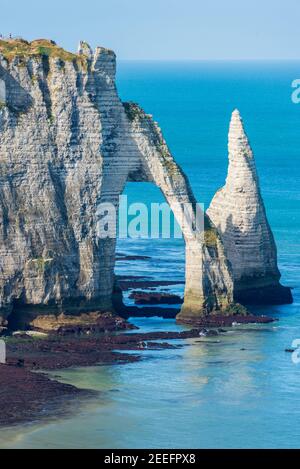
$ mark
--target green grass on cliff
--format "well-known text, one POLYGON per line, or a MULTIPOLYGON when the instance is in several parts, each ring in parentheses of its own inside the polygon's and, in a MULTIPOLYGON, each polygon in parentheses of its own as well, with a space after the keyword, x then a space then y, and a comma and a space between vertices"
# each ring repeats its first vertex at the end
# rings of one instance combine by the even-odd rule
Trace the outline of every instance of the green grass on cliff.
POLYGON ((13 60, 16 57, 22 58, 37 57, 51 57, 58 58, 64 62, 76 62, 85 65, 87 59, 84 55, 80 55, 69 52, 60 47, 53 41, 45 39, 39 39, 29 42, 22 39, 11 39, 9 40, 0 40, 0 53, 9 61, 13 60))
POLYGON ((37 258, 31 259, 31 261, 37 268, 38 272, 43 273, 48 266, 52 263, 53 259, 51 258, 47 258, 39 257, 37 258))
POLYGON ((126 114, 129 120, 132 122, 137 118, 141 120, 146 118, 146 114, 145 113, 140 107, 140 106, 133 102, 123 102, 123 106, 126 114))
POLYGON ((216 230, 213 228, 206 228, 204 232, 204 241, 206 246, 211 247, 216 247, 217 245, 217 239, 218 241, 216 230))
POLYGON ((218 243, 218 233, 216 228, 212 223, 207 215, 205 213, 204 220, 204 242, 207 247, 209 247, 216 248, 218 243))

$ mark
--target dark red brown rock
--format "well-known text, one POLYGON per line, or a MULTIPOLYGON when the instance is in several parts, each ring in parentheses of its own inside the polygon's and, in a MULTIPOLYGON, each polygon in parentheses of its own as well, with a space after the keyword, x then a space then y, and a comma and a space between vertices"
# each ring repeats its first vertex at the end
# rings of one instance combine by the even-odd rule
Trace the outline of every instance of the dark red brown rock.
POLYGON ((184 285, 185 281, 161 280, 149 280, 145 278, 137 276, 122 276, 118 278, 118 284, 123 291, 131 289, 148 289, 156 287, 170 286, 175 285, 184 285))
POLYGON ((261 316, 249 314, 245 315, 240 315, 230 315, 226 316, 220 315, 216 315, 206 316, 188 319, 185 318, 184 321, 180 320, 178 322, 180 323, 193 325, 191 326, 195 327, 230 327, 235 324, 263 324, 270 323, 275 321, 275 319, 268 316, 261 316))
POLYGON ((127 261, 144 260, 148 260, 152 258, 150 256, 142 255, 128 255, 120 253, 116 253, 116 261, 127 261))
POLYGON ((105 332, 110 332, 136 328, 132 324, 128 323, 125 319, 110 312, 105 313, 96 311, 96 312, 85 313, 78 315, 67 315, 63 313, 59 315, 41 315, 36 318, 30 323, 31 327, 35 330, 50 332, 54 332, 56 334, 64 335, 72 333, 73 334, 98 333, 105 332))
POLYGON ((81 397, 89 397, 96 394, 91 391, 81 390, 71 385, 60 383, 47 377, 46 375, 39 373, 33 373, 27 369, 21 366, 12 366, 0 364, 0 426, 5 426, 29 421, 41 418, 54 416, 58 412, 68 412, 72 400, 81 397), (65 406, 61 405, 64 401, 65 406))
POLYGON ((141 307, 133 306, 124 306, 124 304, 119 312, 122 316, 126 318, 135 317, 154 317, 154 316, 166 318, 175 318, 179 312, 179 308, 173 307, 168 307, 170 308, 158 306, 139 306, 141 307))
POLYGON ((177 295, 169 293, 154 292, 134 291, 128 297, 135 300, 135 304, 146 305, 151 304, 149 305, 158 304, 181 304, 183 301, 181 297, 177 295))

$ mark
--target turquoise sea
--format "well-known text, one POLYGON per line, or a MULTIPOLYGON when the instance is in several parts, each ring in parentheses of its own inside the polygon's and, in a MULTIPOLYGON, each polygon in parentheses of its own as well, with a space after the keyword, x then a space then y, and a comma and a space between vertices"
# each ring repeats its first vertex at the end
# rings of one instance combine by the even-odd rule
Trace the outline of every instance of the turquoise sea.
MULTIPOLYGON (((86 368, 54 372, 65 382, 101 391, 98 398, 79 404, 75 416, 4 430, 0 434, 0 447, 187 448, 294 448, 300 446, 300 364, 293 364, 290 353, 285 352, 294 339, 300 338, 300 121, 300 106, 291 102, 291 82, 300 76, 300 62, 121 62, 118 66, 118 87, 122 99, 137 102, 158 121, 171 150, 189 178, 198 201, 208 205, 216 190, 224 184, 227 168, 227 134, 231 112, 236 107, 240 110, 255 156, 268 217, 276 239, 283 284, 293 286, 294 304, 283 306, 256 308, 256 311, 278 317, 279 321, 270 325, 234 327, 227 333, 218 337, 185 341, 182 349, 143 352, 144 358, 141 362, 123 365, 86 368)), ((119 240, 118 250, 123 253, 149 255, 151 259, 117 263, 117 274, 142 275, 154 279, 184 279, 184 246, 182 240, 119 240)), ((130 183, 126 188, 129 201, 150 202, 163 200, 157 188, 147 184, 130 183)), ((182 329, 172 320, 139 318, 132 321, 144 331, 182 329)), ((169 291, 182 293, 183 285, 171 287, 169 291)))

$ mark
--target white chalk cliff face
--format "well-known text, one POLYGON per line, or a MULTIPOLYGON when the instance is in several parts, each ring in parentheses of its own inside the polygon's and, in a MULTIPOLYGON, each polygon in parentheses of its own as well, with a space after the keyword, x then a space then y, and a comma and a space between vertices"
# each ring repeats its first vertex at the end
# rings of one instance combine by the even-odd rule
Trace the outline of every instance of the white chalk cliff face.
POLYGON ((97 209, 101 202, 112 202, 116 207, 127 180, 153 182, 160 187, 182 227, 186 242, 186 289, 181 318, 220 312, 226 313, 233 300, 232 276, 218 232, 205 216, 205 233, 191 234, 185 226, 179 205, 187 201, 195 206, 195 200, 187 179, 172 157, 156 123, 137 106, 131 103, 123 104, 118 96, 115 84, 116 59, 112 51, 99 47, 93 52, 86 43, 81 43, 78 55, 66 52, 51 41, 41 40, 30 42, 16 40, 12 41, 0 41, 0 81, 5 102, 0 105, 0 323, 5 324, 7 319, 29 321, 36 315, 60 312, 75 314, 86 311, 108 311, 113 309, 115 249, 115 239, 100 239, 98 233, 99 213, 97 209))
POLYGON ((228 149, 229 155, 229 167, 225 186, 216 193, 207 212, 212 221, 218 229, 223 241, 226 254, 232 266, 234 282, 234 298, 243 303, 264 303, 268 304, 287 303, 292 301, 291 293, 289 288, 281 286, 279 282, 280 274, 277 265, 277 251, 273 235, 268 222, 264 205, 261 194, 253 153, 244 129, 242 119, 237 109, 232 114, 229 131, 228 149))

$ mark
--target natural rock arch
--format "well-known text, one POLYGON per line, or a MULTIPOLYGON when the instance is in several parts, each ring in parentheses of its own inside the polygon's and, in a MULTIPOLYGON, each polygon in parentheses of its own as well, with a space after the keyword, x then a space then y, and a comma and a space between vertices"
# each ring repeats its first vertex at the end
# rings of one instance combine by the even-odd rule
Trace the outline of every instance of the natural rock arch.
POLYGON ((67 53, 50 41, 23 41, 14 54, 10 43, 7 55, 4 45, 0 51, 0 75, 8 89, 5 106, 0 107, 0 155, 2 171, 0 189, 0 314, 3 323, 12 311, 29 322, 35 315, 63 311, 69 314, 99 310, 111 310, 114 287, 115 239, 99 239, 96 231, 99 220, 98 205, 106 201, 117 206, 126 181, 146 180, 154 183, 160 188, 182 228, 186 243, 186 282, 184 302, 179 318, 188 321, 204 314, 219 312, 226 314, 231 303, 233 287, 231 273, 218 232, 205 215, 205 230, 191 234, 187 224, 183 223, 182 204, 191 204, 194 210, 196 202, 187 178, 173 159, 156 123, 135 104, 120 102, 115 85, 116 54, 109 50, 98 47, 94 54, 86 43, 82 43, 78 55, 67 53), (39 55, 39 46, 44 52, 46 44, 47 55, 39 55))
MULTIPOLYGON (((103 155, 103 171, 100 201, 113 203, 118 208, 119 195, 123 192, 126 181, 145 181, 154 183, 161 191, 173 212, 182 230, 186 247, 186 266, 184 302, 178 319, 187 319, 215 312, 227 313, 231 304, 233 288, 230 267, 225 256, 221 240, 217 231, 204 213, 204 230, 197 233, 191 233, 189 224, 185 219, 185 215, 183 209, 186 204, 192 207, 195 217, 196 201, 187 178, 172 156, 156 122, 135 103, 123 103, 119 100, 115 86, 115 58, 110 51, 102 51, 102 59, 103 63, 98 67, 102 74, 93 80, 93 87, 98 82, 97 107, 103 116, 102 122, 106 123, 105 114, 115 118, 109 120, 104 130, 106 138, 103 142, 101 150, 103 155)), ((113 251, 111 258, 114 264, 115 241, 111 242, 113 251)))
POLYGON ((186 218, 184 207, 191 207, 194 217, 196 217, 196 200, 186 176, 174 160, 162 136, 161 131, 157 124, 134 103, 125 103, 124 107, 130 122, 131 130, 131 136, 136 147, 138 164, 137 168, 129 173, 129 181, 146 181, 153 182, 161 191, 173 212, 176 219, 182 230, 185 242, 186 264, 184 303, 177 319, 187 319, 219 311, 225 313, 232 301, 232 284, 230 268, 225 257, 222 244, 217 231, 204 213, 204 226, 198 231, 191 231, 190 223, 186 218))

